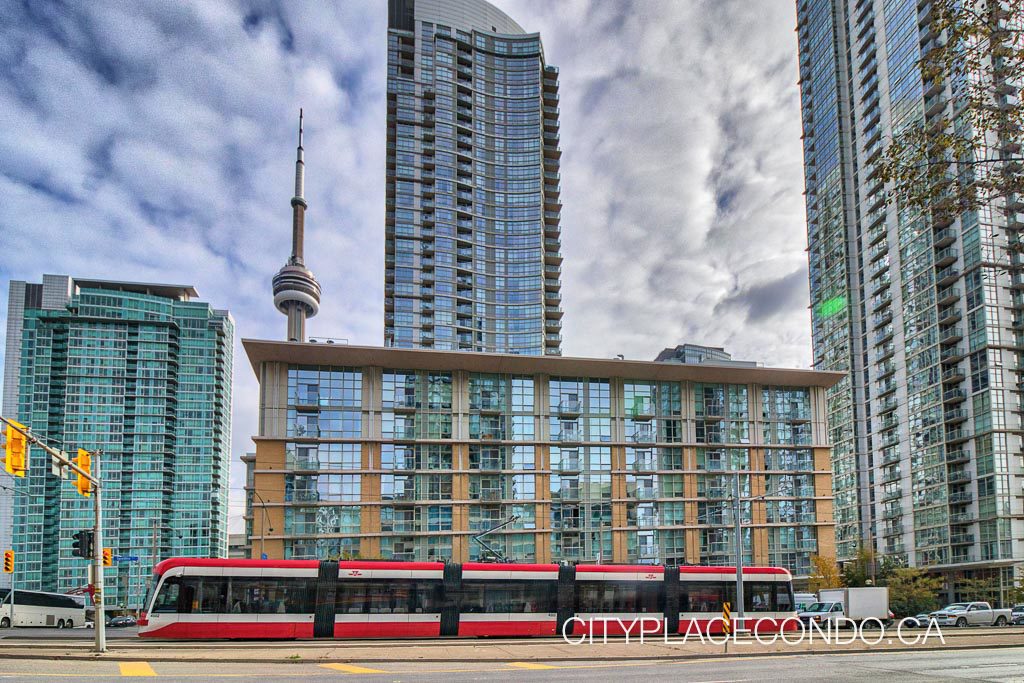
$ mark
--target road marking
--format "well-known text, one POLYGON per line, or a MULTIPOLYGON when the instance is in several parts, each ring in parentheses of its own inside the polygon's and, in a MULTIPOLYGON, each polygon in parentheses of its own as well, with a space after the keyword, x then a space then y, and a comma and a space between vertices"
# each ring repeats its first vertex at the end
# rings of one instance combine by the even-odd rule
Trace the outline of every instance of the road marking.
POLYGON ((151 676, 156 676, 156 673, 148 662, 120 662, 119 665, 121 676, 126 677, 151 676))
POLYGON ((382 674, 387 672, 383 670, 362 667, 348 664, 338 663, 332 663, 328 664, 321 664, 320 667, 353 674, 382 674))
POLYGON ((528 662, 510 662, 509 666, 525 669, 536 670, 541 670, 558 669, 563 667, 545 664, 528 662))

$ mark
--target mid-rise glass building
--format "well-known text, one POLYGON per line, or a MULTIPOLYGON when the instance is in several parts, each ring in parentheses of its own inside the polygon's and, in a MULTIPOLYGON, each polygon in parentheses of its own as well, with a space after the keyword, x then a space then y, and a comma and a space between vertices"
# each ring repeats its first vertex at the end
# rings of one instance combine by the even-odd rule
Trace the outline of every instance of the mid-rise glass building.
MULTIPOLYGON (((20 420, 49 444, 73 454, 78 447, 100 452, 105 545, 127 559, 106 570, 107 605, 140 608, 155 559, 171 556, 222 557, 227 553, 228 489, 230 449, 233 323, 229 313, 194 299, 198 293, 189 286, 104 281, 45 274, 42 284, 13 281, 10 286, 4 381, 4 416, 20 420)), ((5 485, 13 517, 5 516, 3 526, 12 528, 16 560, 15 587, 63 592, 87 586, 87 561, 72 555, 72 534, 93 527, 93 502, 76 492, 73 475, 63 482, 51 474, 50 459, 41 449, 31 448, 29 470, 24 478, 8 478, 5 485)))
MULTIPOLYGON (((832 444, 837 554, 840 560, 852 559, 861 547, 945 575, 950 599, 958 599, 962 579, 990 580, 995 596, 1011 586, 1024 558, 1024 514, 1020 385, 1024 344, 1020 233, 1024 226, 1022 198, 1010 196, 1004 206, 989 206, 946 220, 890 200, 878 168, 886 141, 903 129, 956 116, 963 85, 951 79, 925 87, 918 64, 921 55, 948 38, 935 30, 929 0, 798 0, 797 10, 815 367, 847 374, 829 393, 827 405, 832 444)), ((1020 139, 992 139, 993 148, 1020 149, 1020 139)), ((1008 89, 1003 105, 1020 106, 1008 89)))
POLYGON ((842 376, 838 373, 718 364, 693 364, 447 352, 245 340, 244 346, 261 385, 259 426, 254 457, 247 458, 247 531, 253 557, 324 559, 478 560, 489 552, 471 537, 510 519, 512 524, 483 540, 501 555, 520 562, 558 561, 729 565, 735 561, 734 486, 739 476, 744 561, 783 566, 806 579, 813 553, 834 554, 824 391, 842 376))
POLYGON ((390 0, 388 29, 385 344, 390 347, 480 351, 533 355, 559 355, 561 347, 561 285, 558 69, 546 64, 539 34, 526 32, 507 15, 483 0, 390 0))

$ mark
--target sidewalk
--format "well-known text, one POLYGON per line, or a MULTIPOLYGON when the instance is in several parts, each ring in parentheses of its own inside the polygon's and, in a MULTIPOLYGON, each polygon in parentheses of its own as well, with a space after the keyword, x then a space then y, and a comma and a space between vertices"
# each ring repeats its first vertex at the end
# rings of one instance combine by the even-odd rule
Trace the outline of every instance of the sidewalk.
MULTIPOLYGON (((814 641, 788 645, 781 641, 763 646, 751 640, 729 643, 727 648, 720 644, 702 643, 692 636, 684 645, 679 637, 666 643, 658 637, 648 638, 642 646, 636 638, 627 643, 620 638, 573 645, 557 639, 491 644, 484 641, 435 641, 396 643, 351 642, 330 644, 312 641, 265 644, 251 642, 229 643, 223 642, 203 643, 138 641, 109 643, 109 651, 102 655, 91 652, 91 643, 31 644, 0 641, 0 657, 7 659, 54 659, 77 660, 115 659, 119 661, 262 662, 348 662, 371 663, 406 662, 478 662, 644 660, 670 660, 730 656, 761 656, 874 651, 917 651, 1006 647, 1024 647, 1024 634, 1015 630, 997 634, 976 634, 943 633, 945 644, 934 634, 923 643, 901 644, 894 632, 876 645, 859 641, 849 644, 824 643, 817 634, 814 641)), ((925 633, 915 632, 903 635, 908 641, 925 633)), ((869 632, 865 638, 873 641, 879 634, 869 632)), ((849 641, 850 634, 840 634, 840 641, 849 641)))

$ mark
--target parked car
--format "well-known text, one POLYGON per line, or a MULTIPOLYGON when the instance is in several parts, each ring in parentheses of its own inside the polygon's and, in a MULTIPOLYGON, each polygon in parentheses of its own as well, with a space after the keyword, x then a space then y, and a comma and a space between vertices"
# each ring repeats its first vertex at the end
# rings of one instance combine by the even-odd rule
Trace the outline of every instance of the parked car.
POLYGON ((111 619, 108 625, 112 628, 128 627, 137 625, 136 619, 131 616, 118 616, 111 619))
POLYGON ((928 625, 930 615, 926 612, 924 613, 920 613, 912 617, 907 617, 903 622, 905 628, 926 628, 928 625))
POLYGON ((1013 605, 1011 609, 1011 622, 1015 625, 1024 625, 1024 604, 1013 605))
POLYGON ((948 626, 965 627, 974 625, 983 626, 1005 626, 1009 624, 1012 617, 1010 609, 993 609, 988 602, 962 602, 949 605, 931 614, 940 626, 948 626))

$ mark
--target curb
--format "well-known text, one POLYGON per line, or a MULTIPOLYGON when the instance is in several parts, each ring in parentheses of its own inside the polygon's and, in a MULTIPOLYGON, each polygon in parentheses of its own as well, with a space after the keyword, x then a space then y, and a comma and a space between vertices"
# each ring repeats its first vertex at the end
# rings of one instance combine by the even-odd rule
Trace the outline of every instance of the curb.
MULTIPOLYGON (((288 659, 201 658, 127 655, 108 652, 104 654, 44 655, 6 655, 5 660, 119 661, 128 662, 160 662, 270 664, 312 664, 346 662, 354 662, 372 664, 407 663, 504 663, 520 660, 524 658, 506 657, 440 658, 434 657, 397 659, 393 658, 365 658, 327 657, 288 659)), ((929 647, 894 647, 881 650, 819 650, 796 652, 787 651, 727 653, 695 653, 675 655, 641 655, 602 657, 546 657, 533 659, 562 662, 585 661, 679 661, 718 658, 735 658, 802 656, 871 654, 875 652, 924 652, 1019 648, 1024 647, 1024 643, 929 647)))

